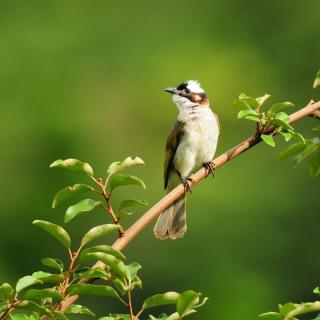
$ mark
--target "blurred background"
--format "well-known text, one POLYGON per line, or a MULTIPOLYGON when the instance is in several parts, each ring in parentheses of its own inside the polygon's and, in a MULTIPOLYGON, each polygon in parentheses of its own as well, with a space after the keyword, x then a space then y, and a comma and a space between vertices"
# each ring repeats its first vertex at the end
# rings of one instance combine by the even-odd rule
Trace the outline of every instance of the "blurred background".
MULTIPOLYGON (((254 133, 254 123, 236 119, 237 112, 232 103, 242 91, 252 96, 272 94, 271 102, 290 101, 302 108, 311 98, 318 99, 311 87, 316 71, 320 68, 319 1, 212 1, 208 0, 186 1, 42 1, 0 1, 0 117, 1 121, 0 238, 0 282, 15 282, 19 277, 45 268, 40 263, 41 258, 49 256, 66 258, 60 245, 31 223, 36 218, 63 224, 64 206, 52 211, 51 202, 56 191, 72 183, 88 181, 82 175, 48 168, 49 164, 59 158, 77 158, 92 164, 98 176, 104 176, 110 162, 137 155, 145 160, 147 166, 131 169, 130 173, 143 177, 148 187, 146 191, 127 187, 115 192, 115 201, 131 196, 146 199, 152 204, 163 196, 162 168, 165 139, 177 115, 177 110, 163 88, 190 79, 198 79, 208 93, 212 106, 219 116, 222 129, 217 155, 254 133)), ((310 179, 305 165, 295 169, 290 161, 279 162, 277 155, 284 145, 277 137, 277 149, 261 144, 219 170, 214 180, 210 178, 200 184, 188 198, 188 232, 181 241, 159 241, 154 239, 150 225, 125 251, 129 261, 139 261, 142 265, 143 290, 137 292, 134 299, 137 304, 150 294, 171 290, 180 291, 190 289, 199 291, 211 298, 193 319, 256 319, 260 313, 276 309, 277 303, 306 301, 313 298, 312 289, 319 285, 320 258, 316 248, 319 238, 319 179, 310 179)), ((102 211, 80 216, 65 227, 72 235, 74 245, 91 226, 106 222, 102 211)), ((97 298, 97 315, 104 315, 121 309, 118 304, 97 298)), ((295 126, 307 134, 312 134, 311 129, 316 120, 306 119, 295 126)), ((124 223, 128 226, 142 214, 143 210, 139 210, 124 223)))

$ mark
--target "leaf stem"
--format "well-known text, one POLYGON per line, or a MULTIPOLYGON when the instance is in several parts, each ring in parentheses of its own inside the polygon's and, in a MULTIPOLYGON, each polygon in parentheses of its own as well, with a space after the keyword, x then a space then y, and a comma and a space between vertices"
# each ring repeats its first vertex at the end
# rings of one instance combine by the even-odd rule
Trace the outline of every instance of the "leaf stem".
POLYGON ((128 308, 129 306, 131 320, 136 320, 136 317, 134 316, 132 304, 131 290, 128 290, 128 308))
POLYGON ((18 302, 19 302, 17 298, 18 298, 18 294, 16 293, 13 300, 12 299, 12 303, 8 305, 7 309, 4 312, 0 317, 0 320, 2 320, 6 318, 15 308, 18 302))

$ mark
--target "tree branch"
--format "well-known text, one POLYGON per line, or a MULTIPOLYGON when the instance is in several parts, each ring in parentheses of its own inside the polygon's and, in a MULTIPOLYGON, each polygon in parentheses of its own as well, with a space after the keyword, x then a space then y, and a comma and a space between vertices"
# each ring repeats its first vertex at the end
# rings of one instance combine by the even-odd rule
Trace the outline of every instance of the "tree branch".
MULTIPOLYGON (((124 234, 124 235, 113 244, 113 249, 121 250, 127 246, 146 226, 177 199, 185 192, 184 186, 180 184, 152 207, 131 226, 124 234)), ((262 141, 259 136, 253 135, 228 151, 219 156, 213 160, 216 170, 230 161, 262 141)), ((320 101, 316 102, 311 101, 307 106, 290 115, 289 120, 290 124, 298 121, 314 113, 318 109, 320 108, 320 101)), ((190 182, 190 187, 192 187, 208 176, 207 172, 205 168, 202 168, 191 176, 193 182, 190 182)), ((63 311, 70 305, 74 303, 78 298, 78 296, 70 296, 61 302, 60 310, 63 311)), ((105 268, 106 266, 103 262, 98 261, 95 266, 105 268)), ((268 131, 263 134, 272 134, 275 128, 271 127, 268 131)), ((88 281, 79 281, 82 283, 88 283, 88 281)))

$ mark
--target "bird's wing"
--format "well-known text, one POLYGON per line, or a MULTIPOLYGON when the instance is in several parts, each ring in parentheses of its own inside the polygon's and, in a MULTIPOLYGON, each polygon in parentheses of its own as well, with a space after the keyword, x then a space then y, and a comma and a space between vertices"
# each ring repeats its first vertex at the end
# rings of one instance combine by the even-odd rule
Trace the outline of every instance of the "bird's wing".
POLYGON ((216 119, 218 127, 219 132, 218 133, 219 135, 221 131, 221 127, 219 119, 216 113, 213 113, 216 119))
POLYGON ((166 146, 165 154, 164 167, 164 187, 166 190, 168 183, 169 175, 170 171, 173 167, 173 160, 175 153, 182 138, 184 133, 184 123, 180 121, 176 121, 175 125, 174 126, 167 139, 166 146))

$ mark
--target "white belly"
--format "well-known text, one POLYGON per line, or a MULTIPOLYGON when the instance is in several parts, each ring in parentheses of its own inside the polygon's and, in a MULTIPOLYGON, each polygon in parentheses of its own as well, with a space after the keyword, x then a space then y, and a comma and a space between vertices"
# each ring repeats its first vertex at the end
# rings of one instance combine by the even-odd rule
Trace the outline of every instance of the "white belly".
POLYGON ((199 169, 204 163, 212 160, 216 150, 219 132, 219 126, 216 118, 210 108, 203 109, 205 110, 200 110, 197 118, 192 120, 190 115, 189 120, 187 114, 178 115, 185 124, 184 133, 183 137, 176 151, 174 158, 174 168, 185 178, 191 175, 195 171, 199 169))

